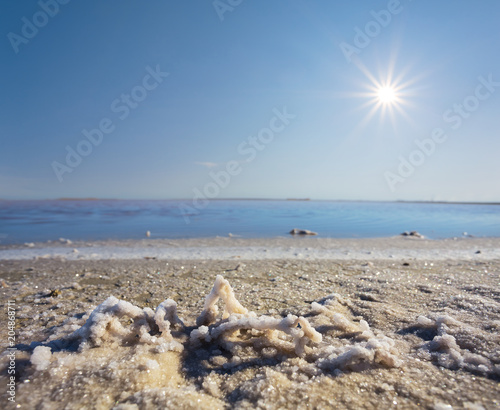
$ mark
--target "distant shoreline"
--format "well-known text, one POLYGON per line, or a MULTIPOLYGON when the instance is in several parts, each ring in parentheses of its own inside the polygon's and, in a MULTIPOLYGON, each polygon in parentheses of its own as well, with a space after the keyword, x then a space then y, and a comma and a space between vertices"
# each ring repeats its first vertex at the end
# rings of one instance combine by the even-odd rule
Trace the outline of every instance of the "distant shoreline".
MULTIPOLYGON (((471 205, 500 205, 500 202, 496 202, 446 201, 409 200, 362 200, 340 199, 322 199, 300 198, 227 198, 214 198, 209 201, 258 201, 281 202, 332 202, 355 203, 392 203, 425 204, 448 204, 471 205)), ((129 201, 140 202, 172 202, 191 201, 191 199, 182 198, 178 199, 133 199, 111 198, 96 198, 92 197, 86 198, 64 198, 24 199, 8 199, 0 198, 0 201, 7 202, 47 202, 51 201, 72 202, 110 201, 123 202, 129 201)))

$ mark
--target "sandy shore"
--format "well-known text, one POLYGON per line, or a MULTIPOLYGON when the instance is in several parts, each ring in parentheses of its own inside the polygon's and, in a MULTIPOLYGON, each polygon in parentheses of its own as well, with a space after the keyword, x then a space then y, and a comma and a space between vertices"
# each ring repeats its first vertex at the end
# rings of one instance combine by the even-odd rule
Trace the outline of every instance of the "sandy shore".
MULTIPOLYGON (((465 239, 437 241, 399 238, 338 240, 315 238, 285 238, 254 240, 227 238, 168 241, 155 240, 83 243, 48 243, 0 248, 0 273, 2 301, 1 329, 8 329, 8 301, 15 301, 15 347, 16 405, 27 408, 166 408, 367 408, 492 409, 500 406, 500 239, 465 239), (152 324, 146 338, 128 338, 108 324, 100 334, 70 339, 72 334, 83 326, 93 309, 111 296, 131 303, 142 313, 155 308, 168 297, 177 303, 177 312, 184 325, 172 323, 167 337, 152 324), (249 326, 215 337, 229 322, 219 317, 207 329, 203 340, 199 334, 206 331, 195 323, 218 274, 228 280, 240 304, 256 315, 234 314, 233 319, 249 326), (299 348, 294 335, 304 333, 304 326, 296 326, 288 333, 258 330, 264 324, 277 323, 288 315, 303 316, 323 339, 319 342, 303 337, 305 351, 299 348)), ((9 363, 7 331, 1 341, 1 385, 7 387, 9 363)), ((125 330, 134 320, 126 315, 118 319, 125 330)), ((0 400, 8 404, 9 395, 4 387, 0 400)))

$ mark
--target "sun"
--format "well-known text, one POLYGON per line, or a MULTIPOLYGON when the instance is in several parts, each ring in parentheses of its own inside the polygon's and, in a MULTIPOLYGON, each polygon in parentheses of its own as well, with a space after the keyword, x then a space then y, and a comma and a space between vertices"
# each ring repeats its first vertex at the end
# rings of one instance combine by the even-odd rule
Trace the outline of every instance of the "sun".
POLYGON ((357 82, 355 86, 359 87, 357 91, 350 91, 344 95, 364 100, 352 111, 362 111, 361 116, 352 132, 355 135, 369 125, 373 119, 377 119, 380 127, 386 127, 386 123, 390 122, 396 136, 400 135, 398 127, 406 124, 415 125, 414 120, 410 114, 417 108, 415 98, 420 92, 423 86, 420 81, 430 73, 428 72, 415 73, 412 64, 397 67, 397 58, 398 46, 390 50, 389 57, 382 61, 375 61, 370 70, 360 59, 354 63, 368 81, 357 82))
POLYGON ((397 67, 397 48, 390 51, 390 56, 383 61, 374 61, 370 70, 360 59, 354 63, 367 80, 361 82, 356 78, 356 91, 345 92, 345 96, 358 98, 363 100, 354 108, 352 112, 362 112, 352 132, 353 135, 357 135, 369 125, 373 125, 372 120, 378 120, 379 127, 387 127, 391 125, 395 136, 403 135, 398 128, 407 124, 415 125, 414 120, 410 114, 417 108, 415 97, 418 96, 423 86, 420 81, 430 73, 428 72, 415 73, 412 64, 397 67))
POLYGON ((412 122, 405 109, 413 105, 407 98, 414 92, 410 87, 415 80, 411 80, 403 81, 403 72, 397 77, 393 76, 392 71, 383 78, 378 79, 367 71, 363 71, 371 82, 364 85, 365 91, 358 93, 357 96, 365 98, 365 102, 359 107, 360 109, 369 108, 369 110, 363 118, 360 124, 362 126, 367 123, 378 113, 381 122, 384 123, 387 117, 392 123, 395 129, 398 117, 404 117, 408 122, 412 122))
POLYGON ((390 86, 381 86, 377 91, 377 97, 379 102, 383 104, 392 104, 396 103, 398 99, 396 89, 390 86))

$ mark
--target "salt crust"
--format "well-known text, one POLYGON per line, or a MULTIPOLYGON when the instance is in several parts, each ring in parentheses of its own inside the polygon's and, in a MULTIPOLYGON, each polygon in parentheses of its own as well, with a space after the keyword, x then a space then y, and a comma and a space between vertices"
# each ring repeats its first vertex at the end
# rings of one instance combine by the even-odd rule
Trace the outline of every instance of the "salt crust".
POLYGON ((177 315, 177 306, 174 300, 168 299, 160 304, 154 313, 150 308, 142 309, 128 302, 119 300, 111 296, 96 308, 82 327, 69 336, 69 339, 80 339, 80 348, 88 346, 99 346, 112 342, 119 342, 123 344, 143 343, 160 345, 166 350, 183 351, 183 346, 173 339, 170 329, 171 325, 179 325, 183 327, 183 323, 177 315), (124 326, 123 322, 129 326, 124 326), (132 321, 131 326, 128 322, 132 321))
POLYGON ((45 370, 49 367, 51 360, 52 355, 50 347, 42 346, 37 346, 34 350, 31 356, 30 360, 35 369, 39 371, 45 370))
POLYGON ((217 275, 212 291, 207 295, 204 306, 204 309, 195 322, 199 326, 211 324, 215 321, 218 311, 217 301, 222 298, 225 304, 225 309, 222 316, 222 319, 226 319, 231 314, 240 314, 244 315, 248 313, 248 310, 242 306, 236 298, 233 290, 228 281, 224 279, 221 275, 217 275))
POLYGON ((500 375, 500 366, 492 363, 490 359, 480 354, 470 352, 470 350, 461 347, 457 338, 460 334, 460 339, 473 341, 480 331, 456 320, 448 315, 438 315, 429 317, 419 316, 417 319, 417 325, 422 328, 435 330, 437 334, 430 342, 423 344, 419 350, 419 355, 426 360, 434 360, 441 366, 450 369, 462 369, 486 375, 500 375))
POLYGON ((356 338, 361 342, 338 347, 328 345, 324 346, 315 352, 314 357, 319 368, 326 370, 346 370, 359 371, 367 369, 373 365, 378 364, 388 367, 399 367, 402 363, 398 357, 398 352, 394 340, 384 335, 380 332, 374 333, 366 321, 361 319, 359 323, 349 321, 343 314, 336 312, 338 305, 349 305, 349 301, 336 295, 332 295, 324 300, 324 306, 314 301, 311 306, 314 313, 323 315, 330 319, 338 330, 356 334, 356 338))
MULTIPOLYGON (((82 327, 78 328, 65 338, 67 342, 76 342, 79 352, 95 347, 119 345, 124 346, 138 345, 155 346, 158 353, 170 351, 181 352, 189 345, 194 349, 205 343, 214 348, 220 347, 234 355, 229 363, 225 363, 224 367, 237 367, 242 361, 238 354, 242 352, 241 341, 245 341, 261 358, 278 357, 298 357, 297 368, 311 375, 349 370, 360 371, 375 366, 397 367, 401 365, 394 340, 380 333, 375 334, 366 321, 354 322, 347 319, 340 311, 350 304, 348 300, 336 295, 324 299, 321 303, 313 302, 308 313, 312 322, 322 326, 327 325, 338 331, 354 334, 357 341, 353 343, 337 340, 336 345, 324 340, 323 335, 313 327, 308 319, 290 314, 283 318, 259 316, 243 307, 237 299, 228 281, 218 274, 211 292, 206 297, 203 310, 196 321, 197 327, 189 332, 189 339, 185 338, 189 330, 178 316, 176 303, 171 298, 163 302, 154 311, 149 308, 142 309, 128 302, 109 297, 92 312, 82 327), (226 306, 219 320, 217 303, 221 298, 226 306), (172 328, 180 330, 173 336, 172 328)), ((51 360, 50 346, 37 346, 31 357, 31 362, 37 371, 49 368, 51 360)), ((56 340, 49 343, 52 348, 61 346, 61 342, 56 340)), ((155 363, 151 360, 146 363, 146 367, 155 368, 155 363)), ((432 324, 422 319, 427 326, 432 324)))

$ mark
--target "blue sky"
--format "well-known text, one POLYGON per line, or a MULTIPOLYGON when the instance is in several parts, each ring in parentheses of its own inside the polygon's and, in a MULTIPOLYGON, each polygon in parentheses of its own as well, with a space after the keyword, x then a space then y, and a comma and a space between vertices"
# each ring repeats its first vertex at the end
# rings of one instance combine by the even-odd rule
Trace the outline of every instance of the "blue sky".
POLYGON ((400 200, 500 201, 498 178, 500 171, 500 58, 498 53, 500 10, 499 1, 366 1, 362 2, 233 0, 207 1, 84 1, 1 2, 0 81, 0 198, 104 197, 109 198, 192 198, 197 192, 211 197, 400 200), (381 104, 376 90, 387 84, 395 92, 396 100, 381 104), (106 131, 92 143, 83 132, 101 127, 106 131), (238 170, 229 175, 227 164, 238 170))

